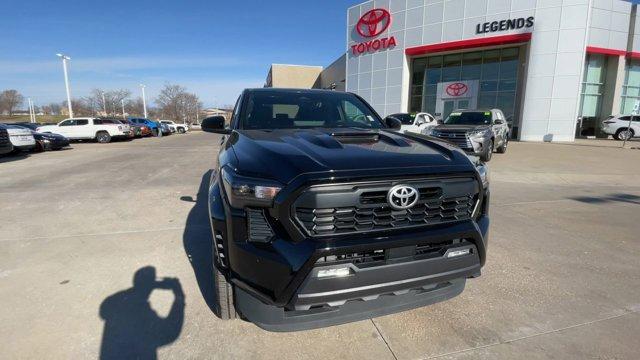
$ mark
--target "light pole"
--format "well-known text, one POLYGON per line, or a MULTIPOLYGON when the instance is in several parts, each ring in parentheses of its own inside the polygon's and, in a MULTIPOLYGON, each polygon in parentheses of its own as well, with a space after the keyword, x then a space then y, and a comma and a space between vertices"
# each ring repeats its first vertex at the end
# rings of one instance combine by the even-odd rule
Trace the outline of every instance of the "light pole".
POLYGON ((33 101, 30 100, 31 106, 31 111, 33 115, 33 123, 36 123, 36 116, 35 109, 33 101))
POLYGON ((145 88, 146 86, 144 84, 140 84, 140 85, 142 92, 143 108, 144 114, 144 118, 147 118, 146 98, 145 93, 145 88))
POLYGON ((126 120, 125 112, 125 108, 124 101, 125 100, 121 99, 122 111, 123 119, 126 120))
POLYGON ((68 76, 67 65, 67 61, 71 59, 70 57, 60 53, 56 54, 56 55, 62 59, 64 75, 65 79, 65 83, 67 99, 69 115, 70 118, 73 118, 73 112, 72 108, 70 90, 68 76))
POLYGON ((101 92, 103 103, 103 105, 104 115, 107 116, 106 103, 104 91, 101 92))
POLYGON ((33 123, 35 122, 34 117, 35 119, 35 116, 33 112, 34 108, 33 110, 32 102, 30 98, 28 98, 28 103, 30 119, 30 122, 33 123))

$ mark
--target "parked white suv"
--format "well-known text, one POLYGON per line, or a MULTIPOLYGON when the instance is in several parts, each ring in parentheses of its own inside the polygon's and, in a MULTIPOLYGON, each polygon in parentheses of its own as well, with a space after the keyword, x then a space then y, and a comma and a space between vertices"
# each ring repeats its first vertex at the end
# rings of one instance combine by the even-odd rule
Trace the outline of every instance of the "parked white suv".
POLYGON ((38 132, 47 132, 59 134, 71 139, 94 139, 101 143, 108 143, 113 139, 130 137, 131 132, 130 125, 107 119, 91 118, 75 118, 63 120, 56 125, 48 125, 39 127, 35 130, 38 132))
POLYGON ((410 133, 426 134, 428 130, 438 125, 434 117, 430 114, 425 112, 415 114, 409 113, 401 113, 393 114, 388 116, 396 119, 400 121, 402 125, 401 124, 400 132, 405 133, 412 132, 410 133))
POLYGON ((186 124, 175 123, 174 121, 168 120, 160 120, 161 123, 166 124, 170 128, 172 132, 184 133, 189 130, 189 126, 186 124))
POLYGON ((604 133, 611 135, 618 140, 628 140, 631 138, 640 136, 640 116, 634 116, 634 118, 631 122, 631 126, 629 128, 629 121, 632 115, 612 115, 602 121, 601 128, 604 133))

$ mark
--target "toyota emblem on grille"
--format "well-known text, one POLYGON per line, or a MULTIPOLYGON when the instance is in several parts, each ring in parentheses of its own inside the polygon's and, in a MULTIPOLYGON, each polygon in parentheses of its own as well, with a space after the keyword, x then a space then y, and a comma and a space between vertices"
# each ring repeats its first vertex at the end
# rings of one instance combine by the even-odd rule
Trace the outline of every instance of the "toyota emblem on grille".
POLYGON ((393 209, 400 210, 404 210, 408 209, 412 207, 417 203, 419 199, 419 195, 418 190, 413 187, 405 185, 396 185, 390 189, 387 196, 387 200, 389 204, 393 209))

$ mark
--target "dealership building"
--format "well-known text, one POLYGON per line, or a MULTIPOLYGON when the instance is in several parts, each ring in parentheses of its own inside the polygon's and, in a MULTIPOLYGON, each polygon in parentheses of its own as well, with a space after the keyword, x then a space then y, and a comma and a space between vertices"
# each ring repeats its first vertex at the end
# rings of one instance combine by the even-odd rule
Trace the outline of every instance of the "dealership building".
POLYGON ((347 28, 345 89, 363 97, 382 115, 404 112, 428 112, 443 118, 456 109, 499 108, 504 112, 511 126, 513 138, 528 141, 571 141, 578 136, 601 136, 598 127, 599 120, 611 114, 630 113, 640 98, 640 19, 636 16, 637 6, 633 2, 616 0, 373 0, 352 7, 347 10, 347 28))

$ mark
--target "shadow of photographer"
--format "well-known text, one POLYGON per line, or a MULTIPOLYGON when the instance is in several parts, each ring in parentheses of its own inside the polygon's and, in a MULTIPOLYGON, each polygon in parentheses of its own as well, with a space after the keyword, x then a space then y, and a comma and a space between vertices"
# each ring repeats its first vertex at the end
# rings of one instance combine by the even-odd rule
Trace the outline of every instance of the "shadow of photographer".
POLYGON ((156 269, 150 265, 139 269, 134 274, 132 287, 118 292, 108 297, 102 303, 99 311, 100 317, 105 321, 100 354, 100 359, 121 359, 125 358, 152 359, 157 358, 157 348, 169 344, 177 339, 181 331, 184 319, 184 294, 180 282, 177 278, 166 278, 156 279, 156 269), (154 289, 172 290, 174 296, 174 300, 167 317, 160 317, 152 308, 149 302, 149 298, 154 289))

